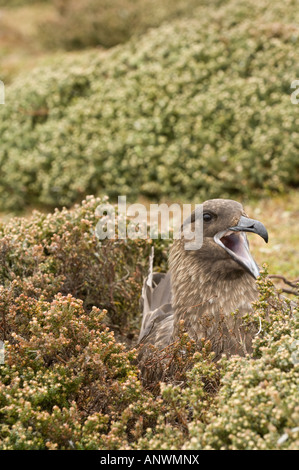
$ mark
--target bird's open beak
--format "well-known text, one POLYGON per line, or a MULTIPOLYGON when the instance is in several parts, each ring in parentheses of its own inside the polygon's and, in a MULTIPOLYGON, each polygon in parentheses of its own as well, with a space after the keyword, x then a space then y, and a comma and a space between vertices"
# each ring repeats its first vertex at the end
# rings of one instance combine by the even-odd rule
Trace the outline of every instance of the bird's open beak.
POLYGON ((230 230, 235 231, 251 232, 259 235, 264 239, 267 244, 268 242, 268 233, 264 225, 260 222, 256 220, 248 218, 248 217, 241 216, 238 225, 233 227, 230 227, 230 230))
POLYGON ((229 228, 228 230, 217 233, 214 237, 215 242, 220 246, 239 264, 255 278, 259 277, 259 269, 250 252, 247 237, 245 232, 249 232, 258 234, 264 239, 267 244, 268 240, 268 233, 264 225, 260 222, 256 220, 241 216, 237 225, 229 228))

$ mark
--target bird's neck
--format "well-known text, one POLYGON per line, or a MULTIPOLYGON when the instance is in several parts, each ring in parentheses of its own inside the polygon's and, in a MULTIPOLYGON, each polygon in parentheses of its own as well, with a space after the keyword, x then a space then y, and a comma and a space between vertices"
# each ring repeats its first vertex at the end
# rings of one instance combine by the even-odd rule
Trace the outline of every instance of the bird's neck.
POLYGON ((255 279, 248 273, 236 266, 236 269, 229 272, 224 272, 211 269, 211 263, 203 261, 190 263, 190 258, 184 253, 177 252, 170 260, 170 265, 172 288, 172 303, 174 310, 174 335, 176 336, 179 329, 180 321, 183 320, 185 329, 194 337, 195 335, 194 330, 200 331, 201 336, 205 330, 208 331, 211 324, 218 324, 222 317, 227 324, 227 319, 231 317, 231 313, 238 309, 241 315, 250 311, 252 307, 251 303, 257 299, 258 293, 255 279), (205 322, 205 325, 198 325, 198 322, 205 322))

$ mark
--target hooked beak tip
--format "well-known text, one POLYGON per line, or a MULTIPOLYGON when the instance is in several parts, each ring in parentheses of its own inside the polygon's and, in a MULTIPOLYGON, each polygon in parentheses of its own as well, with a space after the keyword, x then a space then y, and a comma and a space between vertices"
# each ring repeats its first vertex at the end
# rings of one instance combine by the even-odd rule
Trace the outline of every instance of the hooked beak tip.
POLYGON ((241 216, 239 221, 237 225, 233 227, 230 227, 230 230, 235 231, 239 231, 255 233, 262 237, 266 243, 268 243, 269 238, 267 230, 263 224, 259 221, 243 216, 241 216))

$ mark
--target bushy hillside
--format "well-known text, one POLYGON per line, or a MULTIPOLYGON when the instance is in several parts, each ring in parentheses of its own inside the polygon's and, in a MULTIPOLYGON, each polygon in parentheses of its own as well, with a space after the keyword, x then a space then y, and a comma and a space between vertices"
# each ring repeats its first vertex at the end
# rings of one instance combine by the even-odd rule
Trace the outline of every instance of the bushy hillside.
POLYGON ((297 2, 241 1, 220 2, 217 10, 212 6, 203 6, 194 11, 194 18, 166 24, 107 53, 92 52, 58 59, 48 68, 36 69, 27 78, 21 75, 6 91, 6 106, 1 106, 0 193, 2 208, 21 209, 30 204, 43 204, 51 207, 71 204, 82 199, 84 195, 106 193, 111 196, 126 194, 133 198, 142 195, 153 198, 201 199, 206 197, 257 195, 273 191, 286 191, 289 187, 298 185, 298 109, 290 100, 290 85, 298 73, 297 55, 299 35, 297 2))
MULTIPOLYGON (((136 351, 132 349, 140 323, 138 302, 152 240, 110 240, 99 245, 94 233, 97 218, 95 212, 100 200, 89 198, 78 207, 45 215, 37 212, 29 219, 12 219, 10 223, 0 225, 0 340, 4 340, 6 358, 0 368, 0 449, 5 449, 229 449, 297 449, 299 444, 298 425, 299 414, 298 401, 299 362, 298 357, 298 311, 279 298, 268 279, 259 280, 261 296, 252 317, 261 328, 254 342, 254 358, 231 358, 216 366, 207 342, 199 352, 184 334, 167 353, 169 361, 174 354, 180 380, 150 390, 143 387, 136 364, 136 351)), ((156 262, 163 268, 166 259, 167 243, 156 240, 155 245, 156 262)))

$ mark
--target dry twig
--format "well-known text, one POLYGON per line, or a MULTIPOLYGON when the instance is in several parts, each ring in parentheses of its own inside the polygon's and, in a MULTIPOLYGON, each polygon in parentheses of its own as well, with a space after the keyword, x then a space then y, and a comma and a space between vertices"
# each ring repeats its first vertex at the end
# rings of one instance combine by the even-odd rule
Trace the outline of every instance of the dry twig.
POLYGON ((268 277, 271 279, 278 279, 282 281, 283 281, 283 283, 291 287, 293 289, 289 289, 285 287, 283 287, 281 288, 283 292, 299 296, 299 278, 295 279, 296 280, 291 281, 285 278, 284 276, 280 275, 269 275, 268 277))

